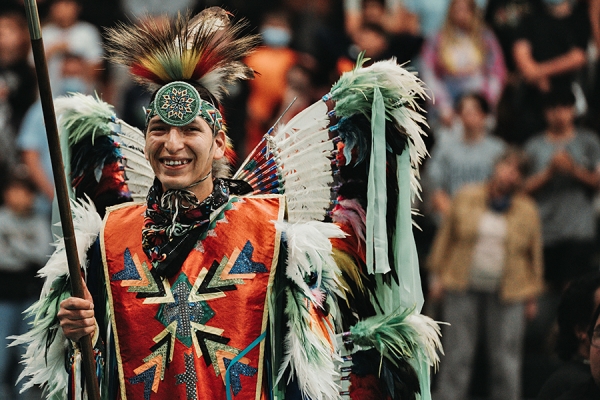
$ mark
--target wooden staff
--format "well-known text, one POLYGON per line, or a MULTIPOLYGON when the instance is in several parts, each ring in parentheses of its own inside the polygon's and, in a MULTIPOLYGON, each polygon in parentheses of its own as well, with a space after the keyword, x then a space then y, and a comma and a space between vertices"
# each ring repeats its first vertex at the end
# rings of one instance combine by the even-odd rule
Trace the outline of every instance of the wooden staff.
MULTIPOLYGON (((56 193, 68 264, 72 294, 77 297, 84 298, 84 291, 80 266, 77 250, 69 197, 65 174, 53 101, 47 65, 45 56, 37 5, 35 0, 24 0, 25 8, 29 29, 39 89, 51 160, 56 193)), ((98 381, 96 375, 95 359, 90 335, 86 335, 79 340, 87 394, 90 400, 100 400, 98 381)))

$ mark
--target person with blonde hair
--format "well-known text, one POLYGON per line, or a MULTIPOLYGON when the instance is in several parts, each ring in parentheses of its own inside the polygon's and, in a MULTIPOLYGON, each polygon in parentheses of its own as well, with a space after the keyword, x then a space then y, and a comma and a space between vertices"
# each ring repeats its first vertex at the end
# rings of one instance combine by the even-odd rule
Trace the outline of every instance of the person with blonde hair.
POLYGON ((426 41, 422 53, 422 76, 433 92, 433 104, 434 116, 444 125, 450 125, 454 119, 454 104, 464 94, 468 92, 482 92, 494 109, 501 95, 506 77, 506 68, 500 46, 494 34, 485 25, 475 0, 453 0, 450 4, 445 23, 438 33, 426 41))

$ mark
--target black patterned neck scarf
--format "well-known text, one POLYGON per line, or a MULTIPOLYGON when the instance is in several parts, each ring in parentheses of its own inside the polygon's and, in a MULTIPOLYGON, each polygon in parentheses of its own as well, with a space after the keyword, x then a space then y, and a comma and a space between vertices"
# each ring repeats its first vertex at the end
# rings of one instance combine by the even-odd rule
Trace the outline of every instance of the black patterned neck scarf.
POLYGON ((200 237, 209 228, 211 213, 226 203, 229 199, 229 186, 227 182, 221 179, 216 179, 213 183, 214 187, 212 193, 201 203, 191 191, 183 189, 170 189, 163 193, 162 185, 156 178, 147 196, 147 207, 142 234, 142 247, 152 262, 153 268, 158 275, 165 277, 172 277, 178 272, 189 253, 195 246, 200 237))

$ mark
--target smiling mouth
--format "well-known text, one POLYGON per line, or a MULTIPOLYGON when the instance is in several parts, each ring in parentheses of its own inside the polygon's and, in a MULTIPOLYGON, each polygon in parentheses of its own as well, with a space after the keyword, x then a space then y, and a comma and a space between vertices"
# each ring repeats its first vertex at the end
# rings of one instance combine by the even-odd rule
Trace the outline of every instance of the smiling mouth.
POLYGON ((162 162, 164 164, 167 166, 179 166, 183 165, 191 163, 190 162, 190 160, 171 160, 163 159, 162 162))

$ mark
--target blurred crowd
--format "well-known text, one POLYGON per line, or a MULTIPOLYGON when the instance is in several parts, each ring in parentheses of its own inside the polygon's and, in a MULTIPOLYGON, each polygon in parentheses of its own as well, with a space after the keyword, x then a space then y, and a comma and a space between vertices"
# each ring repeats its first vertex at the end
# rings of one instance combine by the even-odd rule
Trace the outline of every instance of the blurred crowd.
MULTIPOLYGON (((262 35, 262 47, 245 61, 258 72, 256 80, 230 87, 223 114, 241 160, 286 110, 282 123, 323 96, 342 73, 351 69, 362 50, 371 62, 394 57, 423 79, 431 96, 421 104, 428 114, 427 143, 431 156, 422 166, 423 194, 415 232, 426 298, 425 313, 452 324, 443 331, 446 354, 433 381, 434 399, 556 399, 571 386, 543 386, 552 374, 571 367, 585 377, 589 376, 592 313, 600 301, 598 226, 600 211, 600 0, 169 0, 38 0, 53 96, 76 92, 95 94, 115 107, 117 115, 142 130, 150 94, 129 79, 127 72, 107 63, 102 45, 104 29, 120 23, 164 23, 166 17, 219 4, 249 22, 248 29, 262 35)), ((50 254, 50 217, 54 193, 52 171, 22 0, 3 0, 0 6, 0 358, 0 399, 13 399, 18 350, 6 347, 5 337, 24 331, 20 313, 34 300, 40 285, 34 275, 50 254)))

